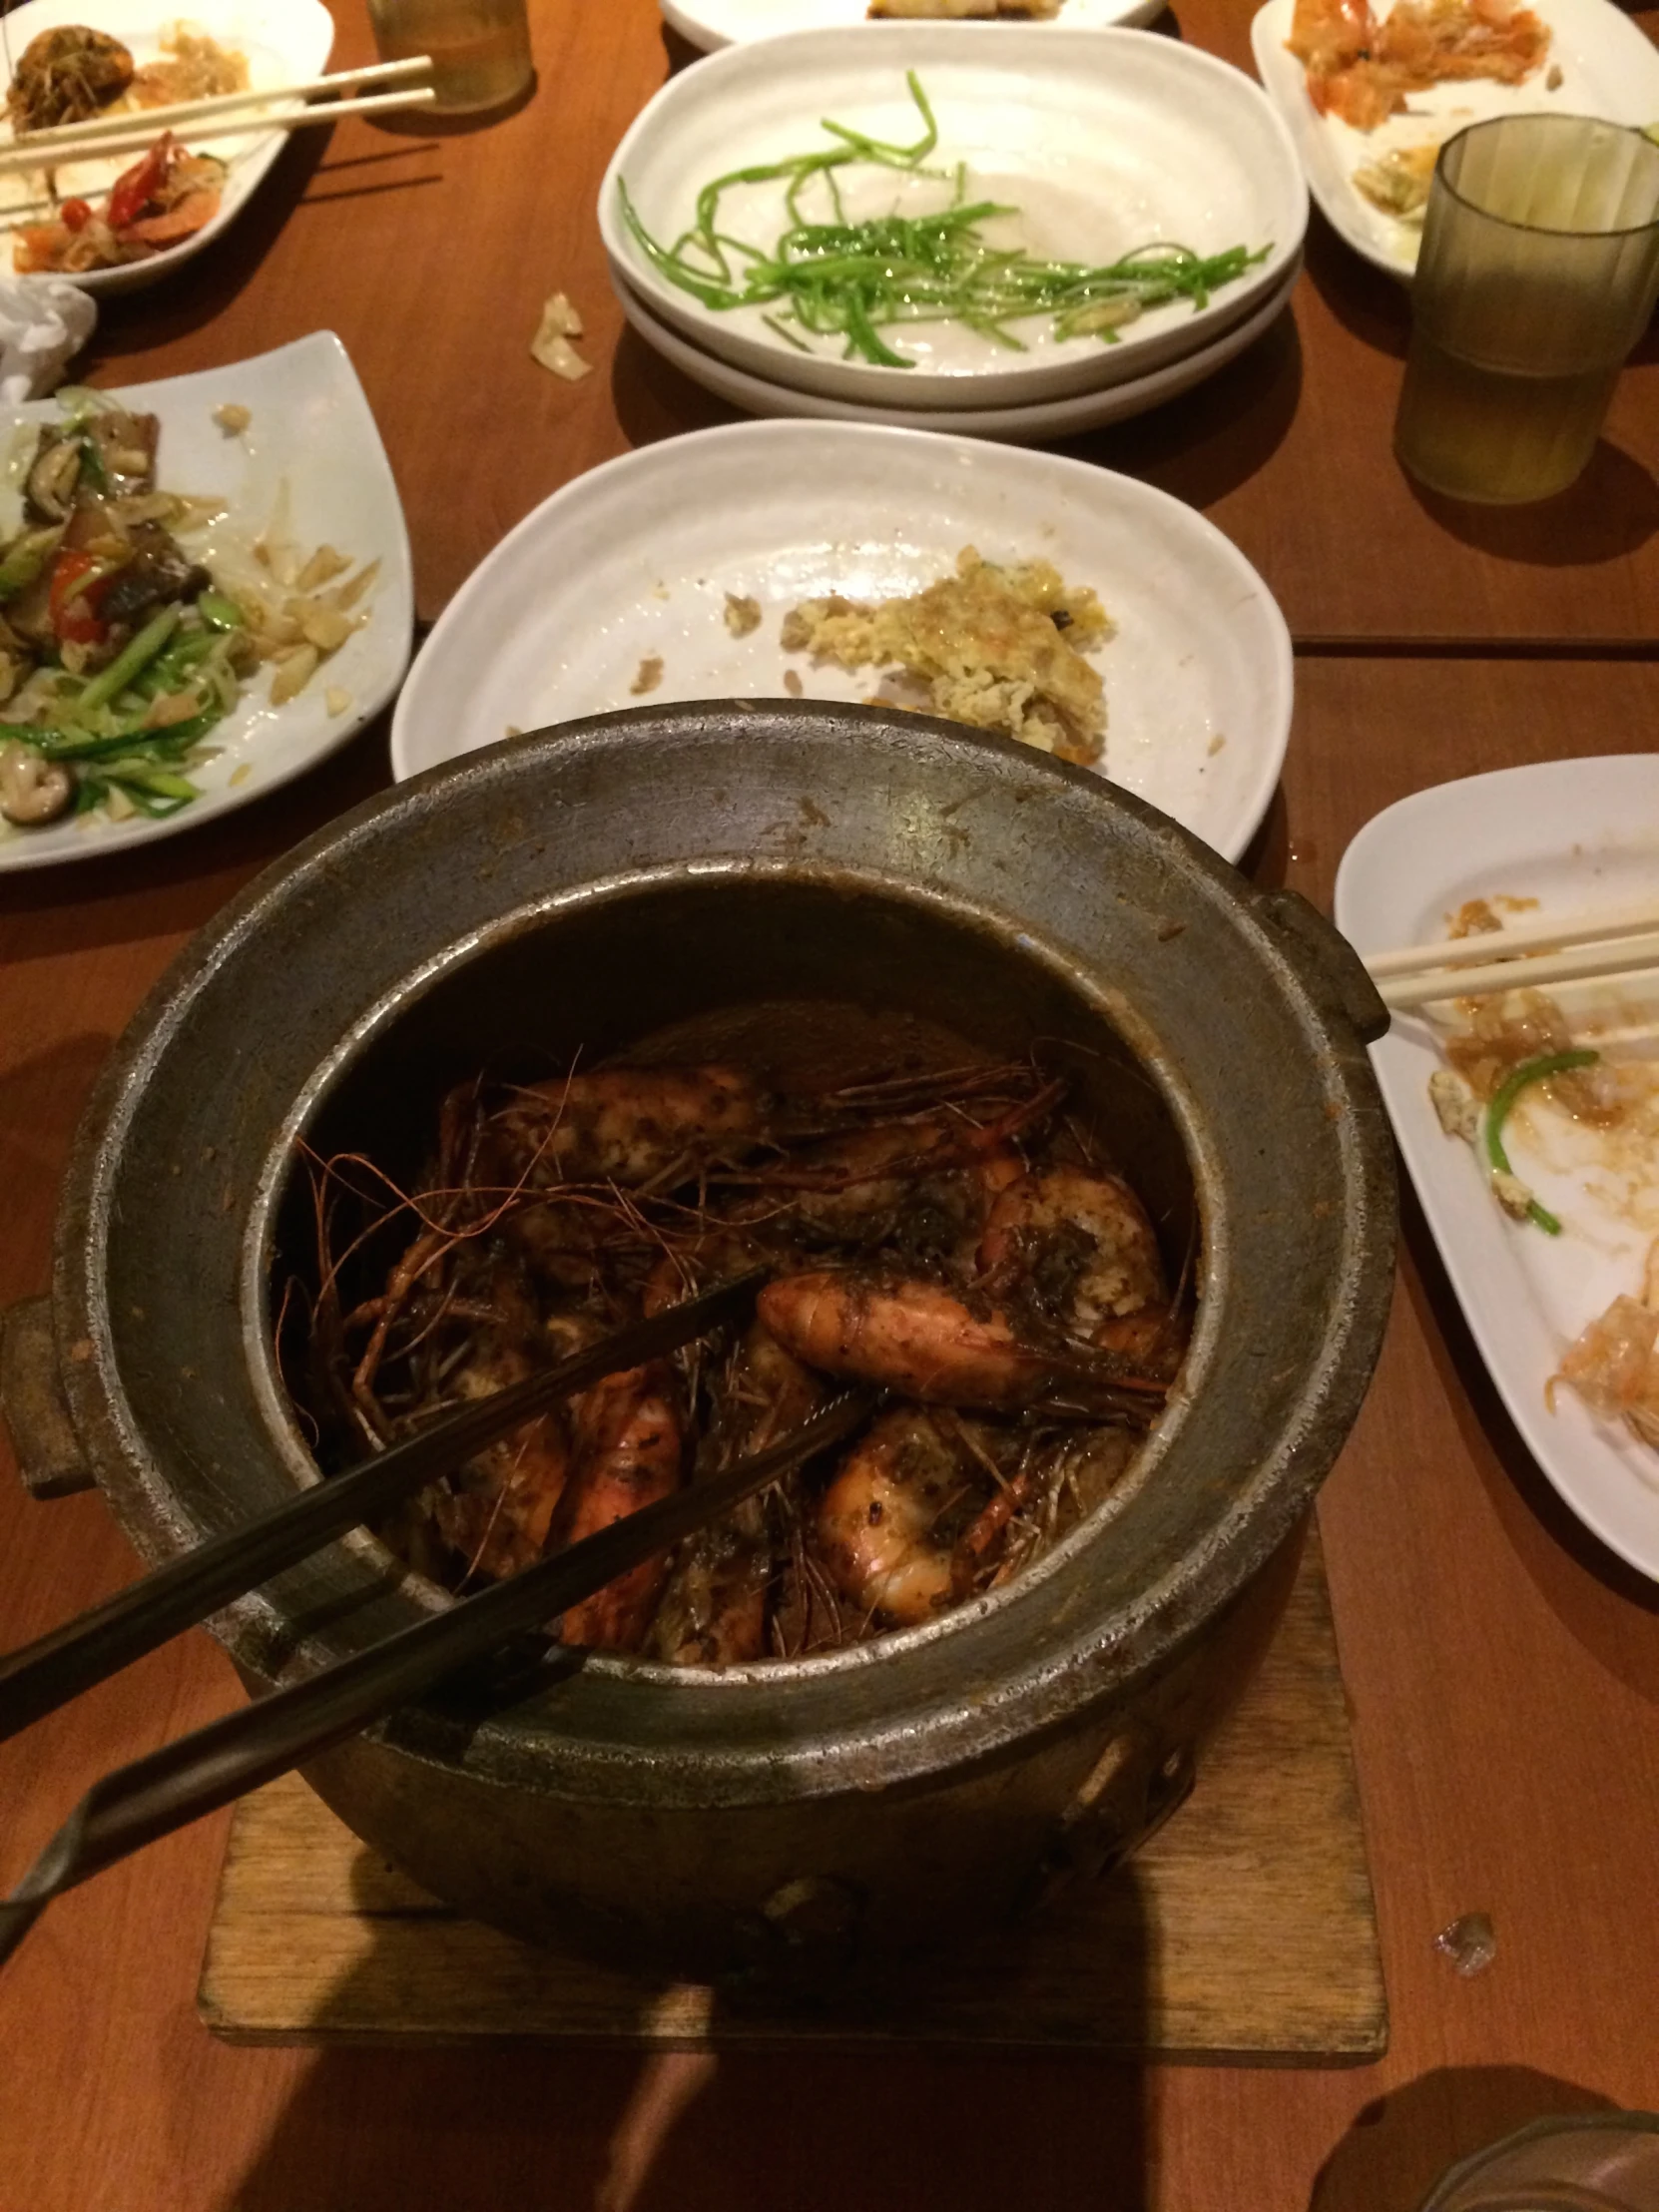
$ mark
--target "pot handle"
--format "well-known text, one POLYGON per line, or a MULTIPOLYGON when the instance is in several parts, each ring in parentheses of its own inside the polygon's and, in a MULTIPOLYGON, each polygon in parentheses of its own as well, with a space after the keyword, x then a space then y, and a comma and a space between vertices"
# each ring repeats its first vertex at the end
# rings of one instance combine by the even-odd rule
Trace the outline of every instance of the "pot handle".
POLYGON ((1259 893, 1256 902, 1257 913, 1291 943, 1286 948, 1311 982, 1335 996, 1364 1044, 1374 1043, 1387 1031, 1391 1016, 1362 960, 1345 936, 1300 893, 1290 888, 1259 893))
POLYGON ((50 1298, 45 1295, 19 1302, 0 1313, 0 1410, 12 1440, 23 1484, 33 1498, 51 1499, 94 1487, 94 1477, 86 1466, 61 1387, 50 1298))

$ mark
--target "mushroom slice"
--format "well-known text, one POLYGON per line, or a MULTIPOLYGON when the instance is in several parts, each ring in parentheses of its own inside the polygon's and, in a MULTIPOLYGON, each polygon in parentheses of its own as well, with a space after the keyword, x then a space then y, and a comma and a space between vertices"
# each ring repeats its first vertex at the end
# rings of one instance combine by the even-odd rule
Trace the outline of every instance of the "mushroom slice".
POLYGON ((14 740, 0 747, 0 817, 17 827, 42 827, 67 813, 76 790, 72 773, 63 763, 51 762, 27 744, 14 740))
POLYGON ((81 476, 82 454, 79 440, 65 435, 55 427, 44 427, 25 484, 25 511, 31 520, 49 525, 67 521, 81 476))

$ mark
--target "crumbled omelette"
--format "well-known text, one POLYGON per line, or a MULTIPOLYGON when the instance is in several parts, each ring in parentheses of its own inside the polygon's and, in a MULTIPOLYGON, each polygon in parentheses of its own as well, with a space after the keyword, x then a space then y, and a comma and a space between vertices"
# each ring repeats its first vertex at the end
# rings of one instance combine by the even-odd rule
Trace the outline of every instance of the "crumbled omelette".
POLYGON ((1112 624, 1093 589, 1067 585, 1052 564, 1040 560, 1004 568, 991 565, 969 546, 958 555, 955 573, 912 595, 865 605, 837 595, 802 602, 785 616, 782 646, 852 671, 867 667, 898 671, 927 687, 932 710, 947 719, 1009 735, 1069 762, 1090 766, 1102 757, 1106 719, 1102 680, 1082 653, 1112 636, 1112 624))

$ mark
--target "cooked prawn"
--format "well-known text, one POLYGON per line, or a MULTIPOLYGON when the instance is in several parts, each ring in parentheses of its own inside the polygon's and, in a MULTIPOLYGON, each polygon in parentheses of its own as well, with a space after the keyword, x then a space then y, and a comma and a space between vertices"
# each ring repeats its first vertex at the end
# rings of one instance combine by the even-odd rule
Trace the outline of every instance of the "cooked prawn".
POLYGON ((493 1118, 491 1133, 501 1166, 513 1181, 524 1175, 537 1189, 563 1182, 602 1180, 637 1189, 681 1163, 713 1158, 729 1148, 743 1150, 763 1131, 764 1101, 754 1081, 738 1069, 709 1067, 616 1067, 520 1087, 493 1118))
POLYGON ((1304 63, 1310 97, 1318 113, 1333 115, 1365 133, 1404 110, 1407 96, 1444 82, 1481 78, 1518 85, 1542 63, 1550 43, 1550 29, 1529 9, 1509 6, 1506 0, 1400 0, 1379 21, 1368 0, 1297 0, 1288 49, 1304 63))
POLYGON ((942 1514, 963 1489, 956 1453, 925 1412, 903 1407, 881 1416, 846 1456, 821 1499, 817 1527, 820 1548, 840 1593, 862 1611, 905 1626, 925 1621, 950 1604, 954 1594, 953 1548, 936 1534, 942 1514))
MULTIPOLYGON (((575 1460, 556 1532, 564 1544, 573 1544, 678 1488, 685 1440, 670 1368, 659 1362, 605 1378, 582 1395, 575 1412, 575 1460)), ((564 1614, 560 1640, 568 1644, 625 1649, 636 1647, 649 1624, 670 1570, 666 1551, 634 1568, 564 1614)))

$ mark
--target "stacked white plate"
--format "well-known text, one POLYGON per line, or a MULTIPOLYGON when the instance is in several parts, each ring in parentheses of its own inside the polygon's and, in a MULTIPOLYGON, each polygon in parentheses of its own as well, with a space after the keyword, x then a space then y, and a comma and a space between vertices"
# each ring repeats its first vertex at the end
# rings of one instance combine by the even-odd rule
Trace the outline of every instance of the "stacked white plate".
MULTIPOLYGON (((620 144, 601 189, 600 220, 616 288, 629 319, 649 343, 698 381, 751 412, 929 427, 1015 439, 1061 436, 1138 412, 1193 385, 1246 347, 1284 308, 1297 276, 1308 212, 1307 187, 1287 128, 1258 86, 1226 63, 1163 36, 1132 30, 935 22, 805 31, 730 46, 669 81, 620 144), (1146 311, 1106 342, 1098 335, 1057 336, 1047 315, 1019 321, 1016 347, 953 320, 883 326, 882 336, 911 361, 903 368, 848 355, 837 337, 814 337, 783 318, 783 304, 717 309, 665 274, 625 218, 623 186, 647 234, 669 249, 693 226, 698 195, 715 178, 832 145, 824 118, 895 147, 915 143, 922 126, 907 80, 913 75, 938 121, 937 151, 915 173, 858 163, 835 179, 847 220, 929 214, 950 205, 960 164, 964 197, 1008 210, 982 226, 992 243, 1084 265, 1112 264, 1148 245, 1182 245, 1208 257, 1242 246, 1261 257, 1197 307, 1185 297, 1146 311)), ((769 249, 791 224, 783 183, 733 186, 722 201, 719 229, 769 249)), ((805 187, 800 219, 834 220, 823 177, 805 187)))

